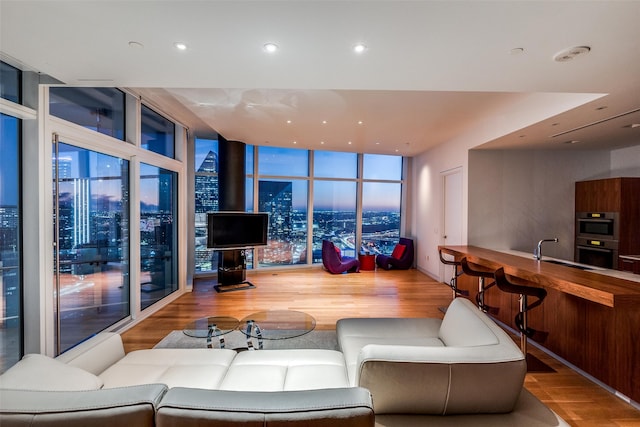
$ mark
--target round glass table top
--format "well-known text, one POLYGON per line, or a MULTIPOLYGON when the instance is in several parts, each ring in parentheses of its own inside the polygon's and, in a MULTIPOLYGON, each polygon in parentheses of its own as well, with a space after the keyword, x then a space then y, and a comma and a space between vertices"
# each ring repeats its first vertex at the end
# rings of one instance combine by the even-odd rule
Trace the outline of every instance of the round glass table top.
POLYGON ((271 340, 284 339, 297 337, 305 334, 313 330, 316 324, 315 319, 310 315, 304 312, 289 310, 268 310, 254 313, 247 316, 240 321, 240 331, 249 337, 271 340))
POLYGON ((214 335, 226 334, 236 329, 239 324, 239 320, 235 318, 227 316, 213 316, 211 317, 206 317, 197 319, 189 323, 183 330, 184 334, 191 337, 202 338, 207 338, 210 327, 215 326, 218 332, 214 335))

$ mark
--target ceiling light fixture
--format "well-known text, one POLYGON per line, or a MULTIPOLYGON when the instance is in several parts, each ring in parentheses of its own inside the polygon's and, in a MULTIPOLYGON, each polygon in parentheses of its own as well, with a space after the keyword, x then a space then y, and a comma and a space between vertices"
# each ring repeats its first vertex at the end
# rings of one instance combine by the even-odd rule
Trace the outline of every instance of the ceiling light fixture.
POLYGON ((591 48, 587 46, 578 46, 574 47, 558 52, 554 57, 555 62, 566 62, 570 61, 574 59, 578 56, 586 54, 590 52, 591 48))
POLYGON ((362 122, 361 120, 357 122, 359 124, 357 125, 362 125, 363 124, 363 120, 362 122))
POLYGON ((367 46, 361 43, 357 43, 359 44, 354 45, 353 49, 355 53, 360 54, 366 51, 367 50, 367 46))
POLYGON ((175 42, 174 45, 176 49, 181 50, 185 50, 187 49, 187 45, 185 43, 179 42, 175 42))
POLYGON ((291 120, 287 120, 286 122, 287 124, 291 124, 293 122, 291 120))
POLYGON ((633 123, 631 124, 630 124, 626 126, 624 127, 626 127, 634 129, 636 128, 640 128, 640 123, 633 123))
POLYGON ((274 43, 267 43, 263 45, 263 47, 264 51, 270 53, 275 53, 279 48, 277 47, 279 46, 274 43))
POLYGON ((327 122, 328 121, 324 120, 323 119, 322 124, 327 124, 327 122))
POLYGON ((136 41, 129 41, 128 45, 129 45, 130 48, 134 48, 139 49, 144 47, 145 46, 141 43, 136 41))
POLYGON ((510 50, 509 54, 514 56, 517 55, 522 54, 524 52, 524 48, 514 48, 510 50))

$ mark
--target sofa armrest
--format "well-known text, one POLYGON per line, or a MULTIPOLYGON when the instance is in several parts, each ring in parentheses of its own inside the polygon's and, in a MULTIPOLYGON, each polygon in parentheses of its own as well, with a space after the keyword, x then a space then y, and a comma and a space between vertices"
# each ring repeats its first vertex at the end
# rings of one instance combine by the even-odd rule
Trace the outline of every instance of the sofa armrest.
POLYGON ((103 332, 94 336, 72 348, 57 357, 55 359, 69 365, 77 367, 97 375, 101 374, 106 369, 125 356, 124 346, 120 335, 116 333, 107 332, 103 332))
POLYGON ((58 391, 0 390, 0 425, 8 427, 29 426, 56 426, 73 427, 78 426, 107 427, 154 426, 155 409, 168 388, 162 383, 129 387, 84 391, 58 391))
POLYGON ((182 427, 212 425, 239 426, 254 425, 258 426, 287 425, 294 426, 371 427, 376 424, 370 392, 361 388, 347 388, 273 392, 253 392, 209 390, 177 387, 169 390, 159 406, 156 421, 158 427, 182 427))
POLYGON ((363 347, 359 355, 356 373, 356 385, 370 390, 376 406, 376 414, 404 413, 411 414, 438 414, 503 413, 512 410, 522 389, 526 372, 526 362, 521 353, 512 352, 500 345, 473 347, 442 347, 375 345, 371 344, 363 347))

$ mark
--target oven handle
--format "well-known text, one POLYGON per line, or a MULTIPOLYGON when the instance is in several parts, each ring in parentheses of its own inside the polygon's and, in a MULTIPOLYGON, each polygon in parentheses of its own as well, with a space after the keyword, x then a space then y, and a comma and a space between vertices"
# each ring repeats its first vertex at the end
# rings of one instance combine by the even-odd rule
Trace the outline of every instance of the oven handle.
POLYGON ((602 223, 609 223, 613 222, 613 219, 605 219, 585 218, 580 218, 579 217, 578 222, 583 222, 602 223))
POLYGON ((612 253, 614 251, 611 249, 601 248, 589 246, 585 246, 579 245, 575 247, 578 249, 585 249, 602 252, 608 253, 612 253))

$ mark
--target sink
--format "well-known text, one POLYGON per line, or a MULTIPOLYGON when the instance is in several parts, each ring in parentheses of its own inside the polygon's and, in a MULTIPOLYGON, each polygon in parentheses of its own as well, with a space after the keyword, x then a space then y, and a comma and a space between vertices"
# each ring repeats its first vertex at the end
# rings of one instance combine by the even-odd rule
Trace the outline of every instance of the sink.
POLYGON ((543 262, 545 262, 564 266, 578 269, 583 270, 593 270, 593 268, 587 266, 556 260, 543 260, 543 262))

